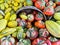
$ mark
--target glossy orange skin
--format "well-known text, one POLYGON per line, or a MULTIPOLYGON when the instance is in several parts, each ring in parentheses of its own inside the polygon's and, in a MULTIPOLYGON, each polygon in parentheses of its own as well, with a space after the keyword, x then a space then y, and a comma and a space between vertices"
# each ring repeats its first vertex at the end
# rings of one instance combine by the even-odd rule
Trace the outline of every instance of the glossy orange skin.
POLYGON ((39 28, 45 28, 45 26, 41 21, 37 21, 36 23, 35 21, 35 26, 39 28))

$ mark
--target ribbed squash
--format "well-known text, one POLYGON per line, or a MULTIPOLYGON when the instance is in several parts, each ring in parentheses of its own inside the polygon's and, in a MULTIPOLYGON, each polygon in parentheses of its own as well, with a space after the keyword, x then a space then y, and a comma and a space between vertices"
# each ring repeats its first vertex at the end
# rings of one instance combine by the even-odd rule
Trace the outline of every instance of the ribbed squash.
POLYGON ((47 30, 51 33, 49 34, 51 34, 56 37, 59 38, 60 38, 60 25, 57 23, 53 21, 49 20, 45 22, 47 30))
POLYGON ((3 45, 15 45, 15 39, 13 37, 12 38, 10 34, 9 36, 1 38, 1 43, 0 44, 3 45))
POLYGON ((1 19, 0 22, 0 33, 4 28, 5 30, 5 28, 7 24, 7 20, 3 19, 1 19))

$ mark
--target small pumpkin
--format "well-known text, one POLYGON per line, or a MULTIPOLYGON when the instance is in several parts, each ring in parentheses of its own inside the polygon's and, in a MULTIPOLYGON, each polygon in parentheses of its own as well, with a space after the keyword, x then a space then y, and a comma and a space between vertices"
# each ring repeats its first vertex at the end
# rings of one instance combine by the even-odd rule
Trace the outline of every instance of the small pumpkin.
POLYGON ((20 39, 18 43, 17 41, 17 45, 31 45, 31 43, 29 39, 20 39))
POLYGON ((43 21, 37 21, 33 24, 37 27, 40 28, 45 28, 45 25, 43 21))
POLYGON ((47 29, 40 29, 39 32, 39 37, 45 37, 45 38, 49 36, 49 31, 48 33, 47 29))
POLYGON ((40 21, 38 20, 43 20, 43 15, 40 13, 39 13, 35 15, 35 20, 40 21))
POLYGON ((35 39, 38 35, 37 29, 36 31, 34 28, 29 28, 27 32, 26 33, 27 37, 31 39, 31 40, 35 39))
POLYGON ((15 39, 9 35, 10 36, 5 37, 4 36, 1 40, 1 45, 14 45, 15 43, 15 39))
POLYGON ((26 25, 26 21, 24 20, 20 20, 18 24, 20 26, 25 27, 26 25))
POLYGON ((24 39, 26 35, 24 32, 23 28, 22 28, 18 31, 17 35, 17 39, 24 39))
POLYGON ((28 14, 27 18, 28 16, 28 21, 31 22, 35 21, 34 20, 34 15, 32 14, 28 14))

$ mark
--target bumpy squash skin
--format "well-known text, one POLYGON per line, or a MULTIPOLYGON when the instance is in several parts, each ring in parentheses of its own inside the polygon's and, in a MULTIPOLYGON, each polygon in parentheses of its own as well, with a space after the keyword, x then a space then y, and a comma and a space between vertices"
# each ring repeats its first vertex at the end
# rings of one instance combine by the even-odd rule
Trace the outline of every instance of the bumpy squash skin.
POLYGON ((51 34, 56 37, 59 38, 60 38, 60 25, 53 21, 49 20, 45 22, 47 30, 51 33, 49 34, 51 34))

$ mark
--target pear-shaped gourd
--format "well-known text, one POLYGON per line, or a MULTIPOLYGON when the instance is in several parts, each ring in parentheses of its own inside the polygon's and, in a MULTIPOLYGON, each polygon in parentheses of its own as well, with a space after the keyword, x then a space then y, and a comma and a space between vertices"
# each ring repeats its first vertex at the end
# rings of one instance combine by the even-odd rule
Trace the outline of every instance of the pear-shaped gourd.
POLYGON ((8 27, 9 27, 13 28, 17 26, 17 21, 9 21, 8 23, 8 27))
POLYGON ((7 14, 6 12, 5 19, 8 20, 10 19, 10 12, 8 12, 7 14))
POLYGON ((11 20, 16 20, 16 16, 17 18, 16 14, 12 14, 14 15, 11 15, 10 20, 13 21, 11 20))

